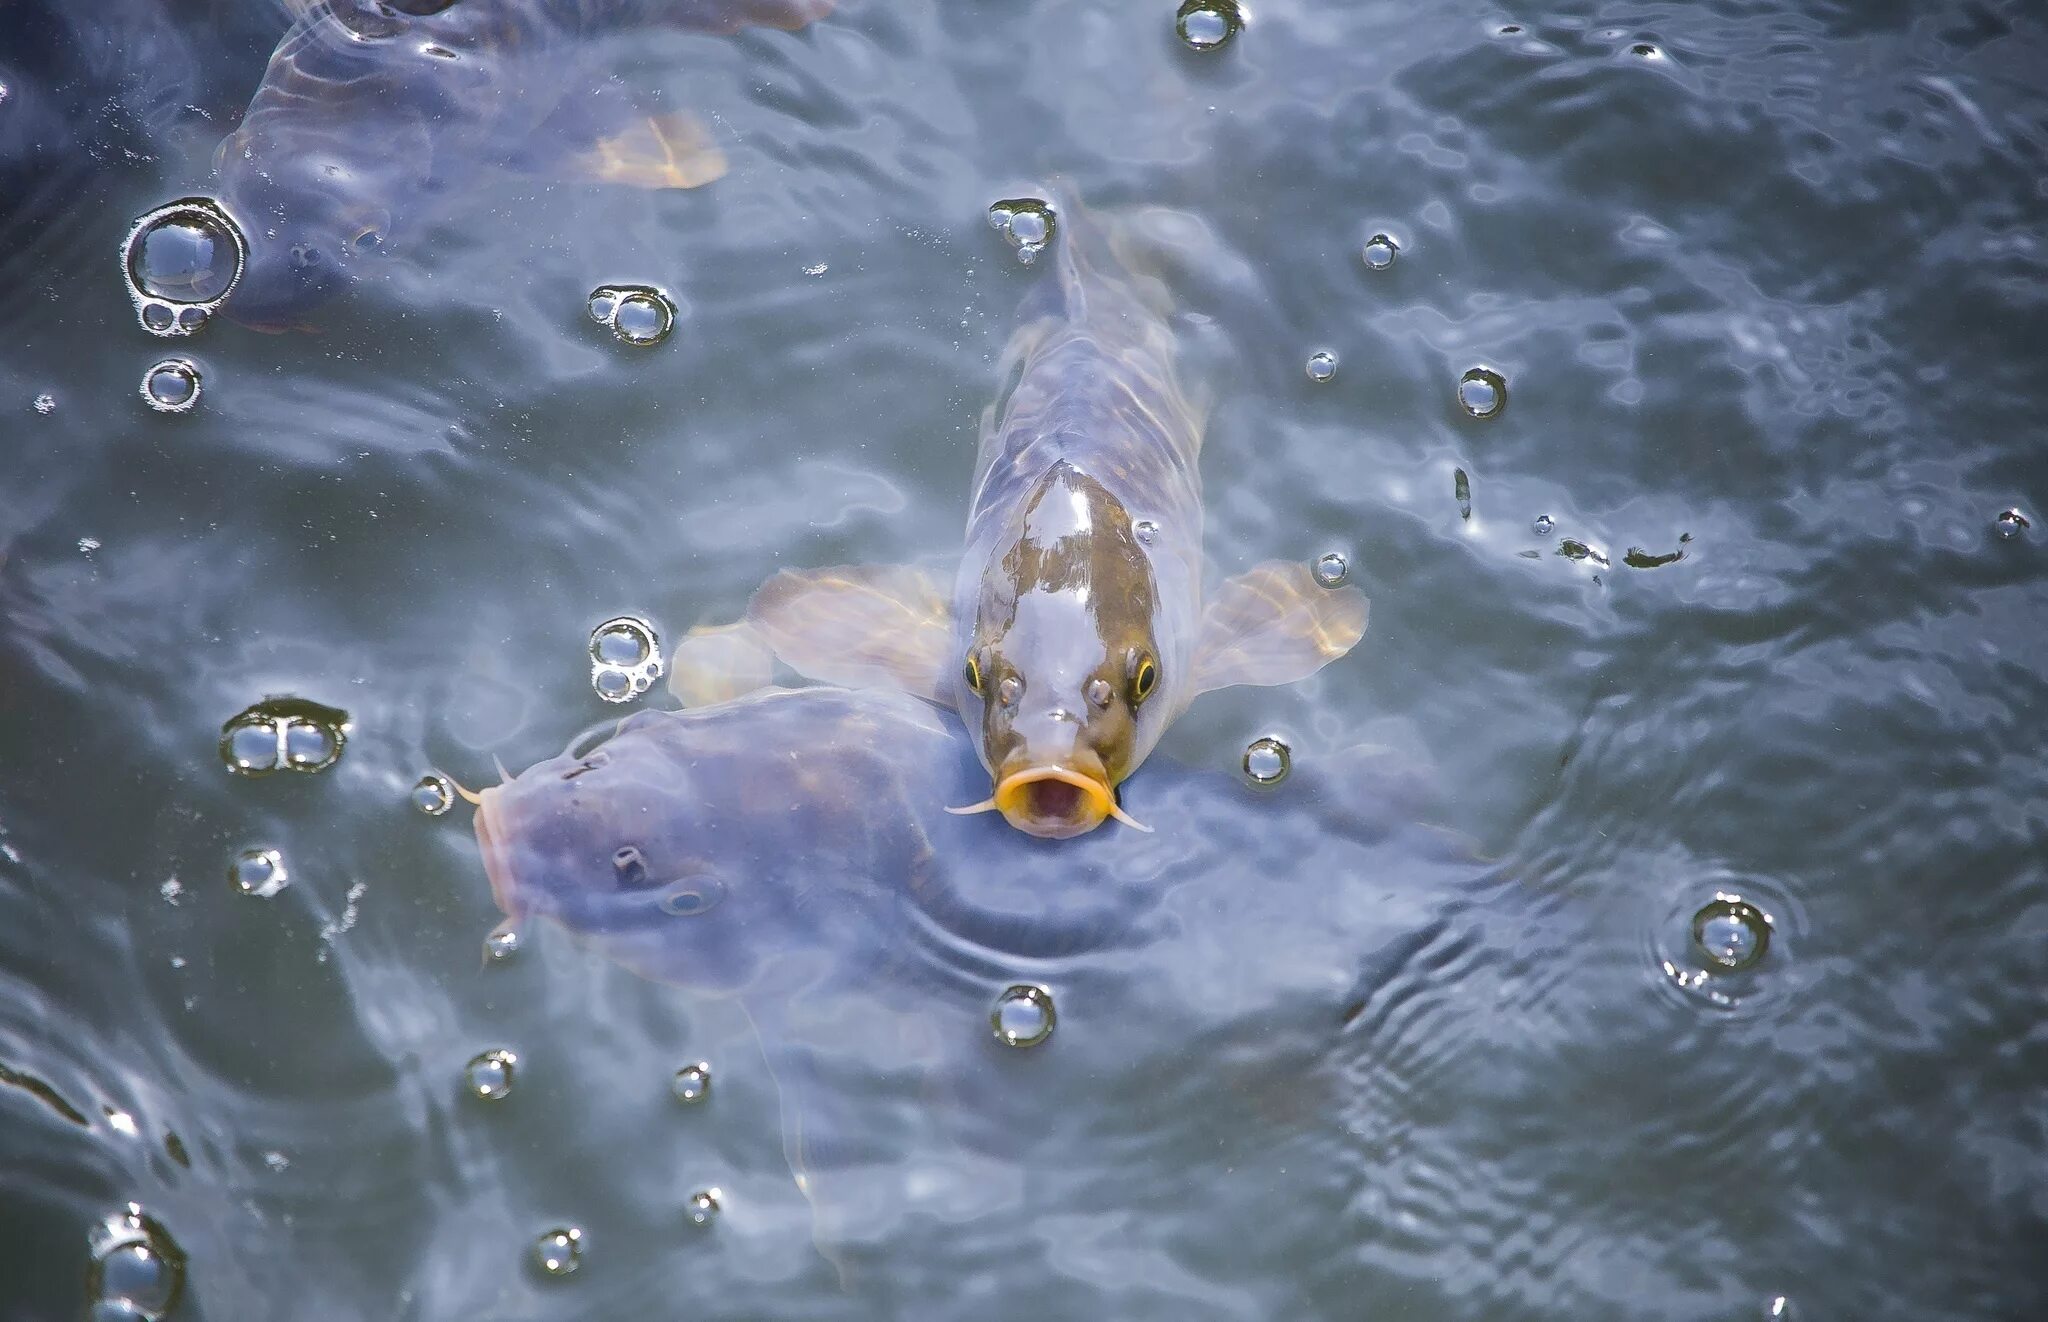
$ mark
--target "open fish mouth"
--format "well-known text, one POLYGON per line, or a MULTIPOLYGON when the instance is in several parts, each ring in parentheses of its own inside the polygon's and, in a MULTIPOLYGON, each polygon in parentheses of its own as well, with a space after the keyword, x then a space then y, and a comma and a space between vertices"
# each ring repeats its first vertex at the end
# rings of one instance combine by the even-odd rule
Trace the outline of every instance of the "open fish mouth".
POLYGON ((1016 829, 1042 838, 1062 839, 1084 834, 1112 815, 1124 819, 1109 788, 1100 780, 1059 766, 1036 766, 1005 776, 996 788, 992 803, 1016 829))

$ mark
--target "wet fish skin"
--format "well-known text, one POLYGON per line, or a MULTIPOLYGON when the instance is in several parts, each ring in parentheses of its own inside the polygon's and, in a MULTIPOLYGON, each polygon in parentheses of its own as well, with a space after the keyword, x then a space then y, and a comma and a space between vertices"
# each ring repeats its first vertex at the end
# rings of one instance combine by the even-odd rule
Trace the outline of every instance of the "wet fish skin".
POLYGON ((566 157, 589 142, 552 140, 571 127, 588 133, 590 107, 577 103, 575 125, 550 124, 572 92, 588 92, 577 48, 595 37, 648 26, 727 34, 749 24, 796 29, 830 11, 828 0, 325 0, 302 12, 278 44, 239 127, 222 141, 215 158, 219 196, 241 225, 250 248, 246 269, 226 309, 236 320, 265 329, 289 329, 346 286, 431 199, 453 195, 481 168, 550 151, 566 157))

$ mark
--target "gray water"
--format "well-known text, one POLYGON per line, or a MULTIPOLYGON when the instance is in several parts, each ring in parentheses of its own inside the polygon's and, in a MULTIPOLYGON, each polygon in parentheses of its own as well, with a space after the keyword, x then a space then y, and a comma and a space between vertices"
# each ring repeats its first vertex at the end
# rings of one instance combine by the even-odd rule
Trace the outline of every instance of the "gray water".
MULTIPOLYGON (((803 33, 597 35, 574 67, 698 115, 731 163, 710 187, 662 194, 483 164, 444 195, 408 198, 359 281, 283 335, 221 323, 169 340, 138 326, 120 255, 137 216, 216 186, 211 166, 289 20, 271 4, 17 3, 0 12, 0 1317, 149 1316, 167 1302, 162 1259, 185 1260, 170 1317, 623 1317, 2029 1319, 2048 1313, 2048 771, 2038 740, 2047 692, 2048 21, 2030 5, 1261 5, 1221 49, 1190 50, 1167 2, 853 0, 803 33), (1039 1103, 1050 1155, 999 1208, 887 1217, 842 1282, 787 1174, 760 1052, 729 1008, 638 978, 549 928, 487 965, 479 943, 497 920, 463 808, 430 818, 409 797, 429 769, 474 783, 547 757, 610 708, 591 691, 589 630, 622 613, 682 631, 731 616, 777 566, 934 559, 957 550, 976 429, 1017 304, 1047 265, 1019 263, 985 213, 1060 179, 1098 208, 1165 206, 1199 217, 1215 240, 1167 272, 1213 412, 1205 455, 1212 571, 1341 551, 1374 607, 1361 649, 1302 686, 1209 695, 1168 736, 1157 758, 1228 778, 1254 738, 1284 738, 1302 775, 1367 744, 1395 749, 1423 816, 1471 843, 1468 869, 1377 851, 1372 876, 1324 877, 1246 834, 1241 861, 1159 880, 1176 936, 1133 967, 1158 983, 1059 1020, 1095 1061, 1039 1103), (329 770, 240 777, 221 763, 222 724, 276 694, 347 711, 348 743, 329 770), (1769 915, 1769 946, 1751 969, 1715 972, 1688 930, 1719 894, 1769 915), (665 343, 624 346, 584 311, 605 284, 658 285, 680 309, 665 343), (136 386, 164 357, 190 359, 204 391, 186 414, 146 408, 136 386), (1338 887, 1375 897, 1377 921, 1312 932, 1289 914, 1338 887), (229 869, 247 849, 276 849, 290 880, 268 900, 238 892, 229 869), (464 1063, 492 1048, 518 1055, 506 1098, 468 1093, 464 1063), (1505 408, 1472 418, 1456 385, 1475 366, 1506 380, 1505 408), (573 1226, 581 1267, 550 1280, 530 1246, 573 1226), (1283 976, 1304 954, 1357 975, 1313 994, 1283 976), (1260 921, 1203 926, 1213 894, 1260 897, 1260 921), (674 1070, 711 1062, 710 1099, 678 1103, 674 1070), (690 1195, 716 1187, 717 1222, 691 1224, 690 1195)), ((900 1127, 930 1104, 926 1082, 880 1062, 865 1086, 900 1127)), ((1238 839, 1229 820, 1155 823, 1190 840, 1238 839)))

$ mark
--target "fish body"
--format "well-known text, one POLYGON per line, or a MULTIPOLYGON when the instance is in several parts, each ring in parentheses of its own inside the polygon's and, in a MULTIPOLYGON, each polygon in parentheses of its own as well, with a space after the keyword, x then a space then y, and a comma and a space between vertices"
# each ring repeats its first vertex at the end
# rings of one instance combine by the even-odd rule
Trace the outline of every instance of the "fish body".
POLYGON ((950 593, 909 567, 860 566, 778 573, 754 595, 747 619, 779 657, 803 674, 837 684, 890 684, 953 706, 974 731, 994 792, 969 810, 994 809, 1026 833, 1053 839, 1083 834, 1113 816, 1134 825, 1116 793, 1195 695, 1227 684, 1284 684, 1313 673, 1354 646, 1364 632, 1368 604, 1356 587, 1320 587, 1301 563, 1267 562, 1207 593, 1202 548, 1202 410, 1182 390, 1164 286, 1127 258, 1133 227, 1097 221, 1070 203, 1062 207, 1054 280, 1034 295, 1004 355, 1006 387, 984 417, 961 564, 950 593))
POLYGON ((687 187, 717 177, 724 165, 707 138, 684 119, 636 110, 577 57, 592 38, 655 26, 724 33, 752 23, 797 28, 830 8, 827 0, 323 0, 306 7, 278 44, 239 127, 222 141, 215 160, 220 197, 245 232, 249 261, 227 308, 239 321, 268 328, 289 327, 343 287, 434 199, 454 196, 485 167, 576 164, 585 175, 656 187, 687 187))

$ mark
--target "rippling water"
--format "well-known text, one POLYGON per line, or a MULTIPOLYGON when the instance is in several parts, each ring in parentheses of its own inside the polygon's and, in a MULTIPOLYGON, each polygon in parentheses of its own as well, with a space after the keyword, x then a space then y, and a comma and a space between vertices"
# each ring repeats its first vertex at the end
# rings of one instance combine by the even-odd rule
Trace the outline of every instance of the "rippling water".
MULTIPOLYGON (((534 161, 477 163, 460 188, 409 198, 355 282, 283 335, 222 322, 169 346, 141 328, 122 275, 122 238, 152 208, 216 188, 212 165, 291 18, 278 4, 17 0, 0 27, 0 1315, 141 1316, 1169 1318, 2037 1318, 2048 1313, 2048 765, 2038 745, 2047 696, 2048 21, 2025 4, 1406 6, 1266 0, 1244 22, 1146 3, 850 1, 804 32, 600 34, 576 46, 575 74, 696 115, 727 158, 723 179, 679 193, 589 183, 534 161), (943 558, 957 550, 976 427, 1021 296, 1044 274, 988 216, 1060 177, 1100 206, 1161 205, 1197 215, 1217 237, 1166 272, 1186 320, 1187 367, 1217 398, 1205 459, 1214 568, 1337 552, 1375 605, 1361 650, 1303 686, 1212 694, 1168 735, 1158 759, 1228 780, 1261 736, 1283 740, 1312 817, 1252 796, 1201 821, 1158 817, 1163 852, 1102 902, 1147 914, 1145 944, 1069 958, 1056 1035, 999 1063, 1016 1086, 986 1117, 890 1062, 834 1062, 903 1164, 843 1263, 821 1254, 784 1162, 763 1054, 731 1008, 637 978, 548 928, 487 963, 479 943, 497 920, 466 818, 414 806, 429 771, 472 783, 549 756, 610 708, 592 688, 593 629, 625 616, 681 633, 731 616, 776 566, 943 558), (331 768, 320 723, 249 736, 282 766, 238 776, 222 761, 223 725, 279 695, 347 713, 331 768), (591 319, 593 290, 663 290, 675 325, 650 346, 591 319), (1036 1127, 1009 1166, 953 1170, 940 1140, 977 1124, 1036 1127), (1304 830, 1391 810, 1458 833, 1387 830, 1348 853, 1304 830), (189 363, 204 390, 180 413, 144 400, 167 357, 189 363), (1392 748, 1404 772, 1347 778, 1360 743, 1392 748), (703 1060, 715 1081, 701 1103, 678 1101, 675 1071, 703 1060)), ((1047 982, 991 958, 974 988, 1047 982)))

